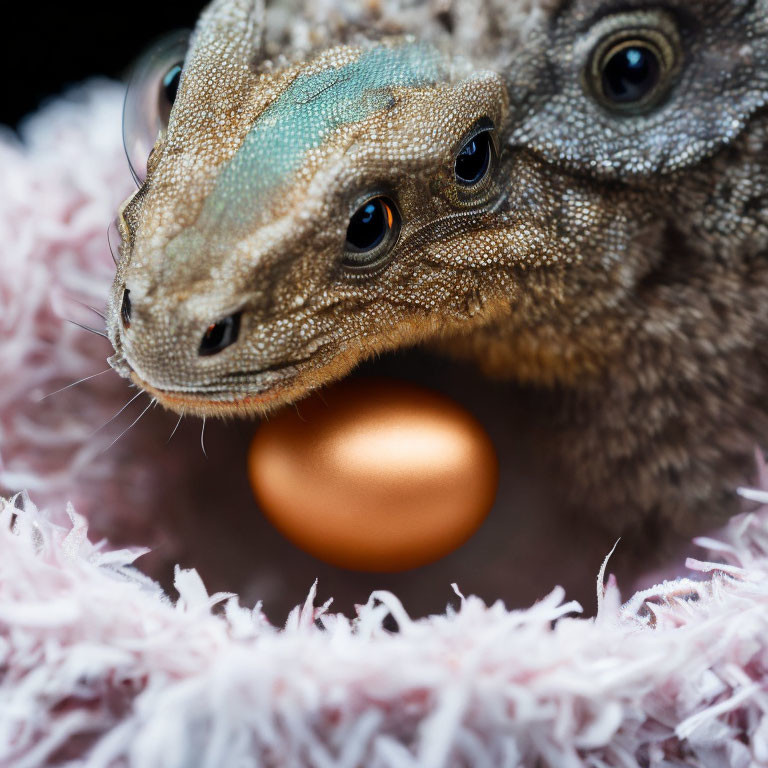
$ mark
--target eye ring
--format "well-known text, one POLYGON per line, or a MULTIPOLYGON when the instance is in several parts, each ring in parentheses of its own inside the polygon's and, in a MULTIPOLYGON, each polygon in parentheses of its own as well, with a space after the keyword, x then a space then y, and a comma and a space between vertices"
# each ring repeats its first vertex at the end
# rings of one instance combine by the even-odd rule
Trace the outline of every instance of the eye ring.
POLYGON ((391 198, 381 193, 369 197, 359 204, 350 217, 347 229, 342 260, 343 266, 352 273, 369 273, 382 267, 388 262, 399 237, 401 226, 401 220, 397 207, 391 198))
POLYGON ((638 25, 636 17, 621 15, 610 20, 609 29, 601 38, 593 50, 584 74, 585 84, 592 97, 606 110, 619 115, 640 115, 649 113, 661 104, 667 95, 681 67, 683 55, 679 34, 673 21, 665 15, 658 15, 658 26, 638 25))

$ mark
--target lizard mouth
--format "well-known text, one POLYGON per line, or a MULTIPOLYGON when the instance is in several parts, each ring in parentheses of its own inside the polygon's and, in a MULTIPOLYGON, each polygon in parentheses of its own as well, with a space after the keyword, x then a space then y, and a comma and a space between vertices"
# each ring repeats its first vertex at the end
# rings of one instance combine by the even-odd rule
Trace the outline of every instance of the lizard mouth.
POLYGON ((228 390, 201 391, 164 389, 150 384, 133 371, 130 375, 130 379, 159 403, 170 410, 188 415, 211 416, 244 415, 260 415, 295 399, 305 393, 305 388, 296 382, 294 377, 285 377, 268 385, 262 392, 239 393, 228 390))
POLYGON ((259 417, 308 396, 312 391, 347 374, 358 362, 357 356, 349 350, 346 354, 338 354, 325 361, 318 360, 318 349, 314 353, 262 367, 257 370, 240 370, 225 374, 219 381, 206 385, 177 387, 151 383, 123 355, 118 362, 125 366, 124 375, 164 407, 179 414, 221 417, 259 417))

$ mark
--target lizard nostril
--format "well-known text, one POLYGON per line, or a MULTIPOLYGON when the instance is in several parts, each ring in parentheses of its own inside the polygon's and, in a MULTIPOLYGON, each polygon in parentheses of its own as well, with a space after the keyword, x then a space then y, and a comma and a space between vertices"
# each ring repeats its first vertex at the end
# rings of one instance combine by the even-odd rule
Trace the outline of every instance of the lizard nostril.
POLYGON ((216 323, 209 326, 203 336, 199 349, 199 356, 210 356, 218 353, 237 341, 242 313, 241 312, 229 316, 216 323))
POLYGON ((125 288, 121 306, 121 316, 124 328, 129 329, 131 325, 131 310, 130 291, 125 288))

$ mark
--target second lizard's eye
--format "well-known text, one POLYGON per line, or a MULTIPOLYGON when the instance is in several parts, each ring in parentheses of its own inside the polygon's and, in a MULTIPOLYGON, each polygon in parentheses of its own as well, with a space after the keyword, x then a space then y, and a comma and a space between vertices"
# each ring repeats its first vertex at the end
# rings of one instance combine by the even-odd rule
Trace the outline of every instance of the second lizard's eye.
POLYGON ((641 41, 627 41, 608 53, 602 68, 602 91, 606 98, 617 104, 638 102, 647 97, 658 84, 660 75, 660 57, 653 47, 641 41))
POLYGON ((668 92, 682 63, 683 53, 679 35, 673 20, 663 13, 621 14, 601 20, 593 34, 600 38, 593 51, 584 75, 586 83, 594 98, 606 109, 616 114, 639 115, 648 113, 660 104, 668 92))
POLYGON ((393 201, 383 196, 376 196, 361 204, 350 219, 347 231, 343 264, 351 271, 369 270, 383 266, 397 241, 400 228, 400 219, 393 201))

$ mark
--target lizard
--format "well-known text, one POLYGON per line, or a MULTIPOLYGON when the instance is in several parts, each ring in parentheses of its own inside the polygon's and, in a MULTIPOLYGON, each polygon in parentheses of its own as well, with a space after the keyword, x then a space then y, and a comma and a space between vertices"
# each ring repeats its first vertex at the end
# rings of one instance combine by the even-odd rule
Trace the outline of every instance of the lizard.
POLYGON ((214 0, 202 14, 183 58, 141 186, 119 209, 120 259, 106 314, 114 368, 172 411, 203 416, 259 416, 346 375, 362 361, 388 351, 423 344, 535 391, 544 452, 553 466, 568 471, 568 493, 611 527, 685 530, 730 516, 740 507, 734 490, 751 472, 754 447, 768 431, 768 0, 499 0, 313 4, 295 0, 266 7, 260 0, 214 0))

